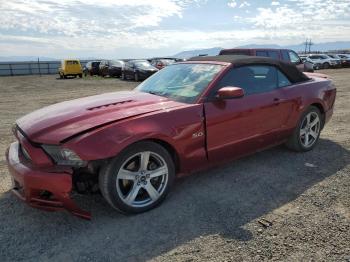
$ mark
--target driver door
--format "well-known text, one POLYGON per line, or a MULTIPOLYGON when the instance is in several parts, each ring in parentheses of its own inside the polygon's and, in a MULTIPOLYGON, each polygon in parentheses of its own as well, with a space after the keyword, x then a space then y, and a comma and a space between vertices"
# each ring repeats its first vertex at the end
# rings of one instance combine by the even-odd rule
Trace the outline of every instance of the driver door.
MULTIPOLYGON (((292 112, 292 103, 285 96, 278 79, 279 74, 276 68, 271 66, 245 66, 238 68, 234 68, 223 77, 210 95, 214 97, 218 89, 225 86, 233 86, 242 88, 245 92, 245 96, 241 98, 227 99, 214 99, 204 104, 206 120, 207 144, 208 155, 210 161, 219 161, 228 158, 234 158, 242 156, 258 150, 270 145, 278 143, 283 139, 278 133, 287 123, 288 119, 292 112)), ((290 84, 288 79, 284 78, 284 85, 290 84)))

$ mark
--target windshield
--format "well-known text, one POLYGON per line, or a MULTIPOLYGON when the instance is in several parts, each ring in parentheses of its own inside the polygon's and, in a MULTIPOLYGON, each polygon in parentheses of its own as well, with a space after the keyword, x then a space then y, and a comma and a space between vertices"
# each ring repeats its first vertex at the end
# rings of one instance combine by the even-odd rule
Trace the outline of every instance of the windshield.
POLYGON ((175 63, 175 61, 170 59, 161 59, 163 60, 159 60, 165 65, 169 65, 175 63))
POLYGON ((142 69, 154 69, 154 67, 147 61, 136 61, 138 62, 134 62, 135 66, 142 69))
POLYGON ((113 66, 120 66, 124 63, 121 61, 117 61, 114 60, 110 61, 110 64, 113 66))
POLYGON ((176 101, 188 103, 193 103, 208 85, 216 75, 223 67, 222 65, 204 64, 175 64, 164 68, 142 83, 136 88, 136 90, 166 97, 176 101))

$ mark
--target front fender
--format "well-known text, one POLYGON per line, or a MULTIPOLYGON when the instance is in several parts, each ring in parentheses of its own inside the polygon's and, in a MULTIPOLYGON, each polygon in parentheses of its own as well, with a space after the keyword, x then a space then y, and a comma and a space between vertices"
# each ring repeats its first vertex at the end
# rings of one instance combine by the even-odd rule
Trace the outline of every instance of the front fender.
POLYGON ((70 140, 63 145, 72 150, 78 154, 80 158, 86 161, 105 159, 117 156, 123 149, 136 142, 144 140, 160 140, 170 145, 176 151, 183 168, 195 169, 196 165, 200 166, 206 161, 205 140, 205 136, 195 137, 192 135, 199 132, 204 132, 204 126, 202 112, 202 105, 189 105, 188 107, 159 113, 152 113, 147 115, 124 120, 113 124, 98 128, 70 140))

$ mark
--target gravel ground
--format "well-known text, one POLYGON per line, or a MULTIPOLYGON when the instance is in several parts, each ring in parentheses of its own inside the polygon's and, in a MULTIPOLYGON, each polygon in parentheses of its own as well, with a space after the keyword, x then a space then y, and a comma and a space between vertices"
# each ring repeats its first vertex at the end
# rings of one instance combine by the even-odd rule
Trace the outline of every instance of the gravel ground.
MULTIPOLYGON (((4 156, 0 156, 0 261, 146 261, 259 261, 269 260, 284 261, 350 261, 350 129, 350 69, 321 71, 332 76, 339 90, 333 118, 323 131, 318 146, 311 152, 300 154, 291 152, 280 146, 225 165, 178 180, 166 201, 158 208, 146 213, 134 216, 124 216, 111 209, 100 195, 80 197, 79 202, 93 213, 92 221, 82 220, 64 212, 45 212, 28 207, 9 193, 10 181, 4 156)), ((10 128, 15 119, 28 112, 49 104, 78 97, 131 88, 136 85, 132 82, 122 82, 117 79, 88 78, 84 79, 58 80, 53 76, 0 77, 0 151, 4 152, 9 143, 13 140, 10 128)))

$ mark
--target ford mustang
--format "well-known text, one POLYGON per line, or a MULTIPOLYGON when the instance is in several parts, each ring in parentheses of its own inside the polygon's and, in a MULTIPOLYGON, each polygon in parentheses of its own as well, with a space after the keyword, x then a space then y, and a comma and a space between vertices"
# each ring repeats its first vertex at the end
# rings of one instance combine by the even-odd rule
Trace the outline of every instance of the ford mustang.
POLYGON ((66 210, 77 216, 89 219, 90 213, 80 208, 73 199, 72 193, 100 192, 112 207, 124 213, 139 213, 152 209, 162 202, 171 188, 175 178, 253 153, 272 146, 282 144, 295 151, 304 152, 313 149, 316 145, 323 127, 332 116, 336 90, 330 78, 323 74, 303 73, 291 64, 269 58, 221 55, 210 57, 198 57, 166 67, 146 80, 133 90, 103 94, 55 104, 33 112, 17 120, 12 130, 17 140, 11 144, 6 154, 8 166, 13 182, 13 193, 33 207, 51 211, 66 210))

